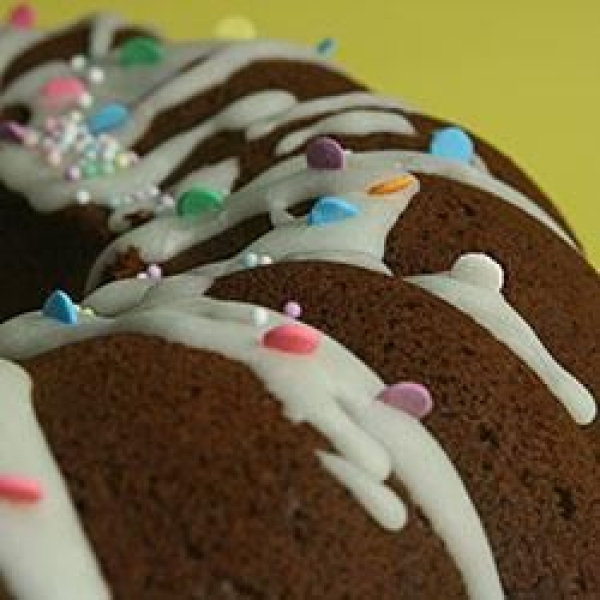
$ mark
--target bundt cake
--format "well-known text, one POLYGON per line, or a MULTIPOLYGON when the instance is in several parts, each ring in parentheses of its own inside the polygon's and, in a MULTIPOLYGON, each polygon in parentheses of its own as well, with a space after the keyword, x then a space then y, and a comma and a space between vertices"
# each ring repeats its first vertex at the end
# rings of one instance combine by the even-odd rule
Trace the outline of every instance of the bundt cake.
POLYGON ((0 33, 0 270, 4 281, 0 317, 0 600, 195 600, 199 599, 590 600, 600 597, 600 283, 569 227, 548 198, 510 159, 471 132, 368 90, 315 50, 267 40, 176 43, 103 14, 51 33, 33 27, 33 11, 24 4, 13 11, 0 33))

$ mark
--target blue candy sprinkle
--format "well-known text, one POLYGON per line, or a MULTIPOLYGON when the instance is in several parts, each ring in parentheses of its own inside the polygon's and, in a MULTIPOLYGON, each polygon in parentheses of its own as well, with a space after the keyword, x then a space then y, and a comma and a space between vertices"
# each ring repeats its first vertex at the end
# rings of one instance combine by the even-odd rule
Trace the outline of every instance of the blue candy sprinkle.
POLYGON ((325 38, 317 44, 316 49, 317 53, 323 56, 327 57, 333 55, 337 48, 337 43, 335 39, 331 38, 325 38))
POLYGON ((70 325, 77 324, 78 320, 78 309, 72 301, 70 297, 64 292, 59 290, 54 292, 49 296, 44 304, 42 311, 43 315, 64 324, 70 325))
POLYGON ((457 160, 463 162, 470 162, 474 154, 474 148, 473 141, 466 132, 457 127, 449 127, 435 132, 431 141, 430 149, 430 153, 435 156, 457 160))
POLYGON ((128 121, 130 114, 129 109, 124 105, 117 103, 112 103, 105 106, 89 118, 88 125, 90 132, 94 135, 111 131, 120 127, 128 121))
POLYGON ((312 226, 319 225, 325 225, 338 222, 359 215, 359 208, 343 199, 336 197, 323 197, 314 205, 308 216, 308 224, 312 226))

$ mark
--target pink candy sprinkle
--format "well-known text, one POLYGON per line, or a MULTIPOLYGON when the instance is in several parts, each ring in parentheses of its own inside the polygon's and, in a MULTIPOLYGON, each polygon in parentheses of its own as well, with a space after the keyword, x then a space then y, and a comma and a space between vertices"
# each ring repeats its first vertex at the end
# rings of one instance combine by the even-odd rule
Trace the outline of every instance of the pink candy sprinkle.
POLYGON ((11 26, 23 29, 29 29, 35 26, 37 20, 37 16, 34 8, 29 4, 23 3, 14 7, 8 16, 8 22, 11 26))
POLYGON ((262 343, 264 347, 292 354, 308 355, 314 353, 317 349, 321 340, 321 334, 316 330, 307 326, 293 323, 278 326, 271 329, 263 336, 262 343))
POLYGON ((421 419, 430 413, 433 407, 433 401, 429 390, 421 384, 410 382, 401 382, 390 386, 385 389, 378 395, 378 399, 387 404, 403 411, 418 419, 421 419))
POLYGON ((19 502, 32 503, 40 501, 43 498, 44 494, 41 484, 36 480, 22 476, 6 475, 0 475, 0 500, 5 500, 13 502, 19 502))
POLYGON ((72 165, 67 169, 66 176, 68 180, 73 181, 77 181, 81 179, 81 169, 77 166, 76 165, 72 165))
POLYGON ((9 140, 15 142, 19 142, 23 143, 27 132, 27 129, 22 125, 17 122, 13 121, 9 121, 0 123, 0 139, 4 139, 9 140))
POLYGON ((87 91, 85 84, 79 79, 71 77, 63 77, 54 79, 46 83, 42 88, 41 92, 44 97, 55 106, 63 106, 68 104, 77 103, 87 91))
POLYGON ((301 316, 302 312, 302 308, 297 302, 293 301, 288 301, 284 307, 284 313, 293 319, 297 319, 301 316))

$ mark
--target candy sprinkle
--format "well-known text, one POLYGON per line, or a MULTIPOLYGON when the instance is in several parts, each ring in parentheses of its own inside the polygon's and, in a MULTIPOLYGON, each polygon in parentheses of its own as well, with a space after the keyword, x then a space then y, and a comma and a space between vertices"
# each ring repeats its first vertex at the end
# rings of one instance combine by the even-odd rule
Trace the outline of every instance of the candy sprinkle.
POLYGON ((260 327, 264 326, 268 323, 269 317, 268 311, 262 307, 254 307, 252 313, 252 319, 255 326, 260 327))
POLYGON ((71 299, 68 294, 61 290, 57 290, 50 295, 44 304, 42 310, 42 314, 46 317, 57 321, 66 325, 73 325, 78 323, 78 309, 71 299))
POLYGON ((7 121, 5 122, 0 122, 0 140, 5 140, 15 142, 23 143, 27 132, 27 128, 15 121, 7 121))
POLYGON ((343 148, 335 139, 325 136, 321 136, 310 141, 306 149, 306 157, 308 166, 314 169, 325 170, 336 170, 343 169, 346 165, 346 154, 343 148))
POLYGON ((77 71, 80 71, 84 69, 87 63, 87 58, 83 55, 75 55, 75 56, 71 58, 70 63, 72 68, 77 71))
POLYGON ((81 205, 85 205, 89 203, 91 199, 91 195, 89 191, 84 189, 81 189, 76 192, 76 199, 77 203, 81 205))
POLYGON ((341 198, 330 196, 322 198, 315 203, 308 216, 308 224, 311 226, 318 226, 332 224, 357 216, 360 213, 358 207, 341 198))
POLYGON ((401 410, 409 414, 415 418, 420 419, 424 417, 430 413, 433 407, 433 401, 429 390, 421 384, 410 382, 401 382, 390 386, 385 389, 378 395, 378 399, 391 406, 401 410))
POLYGON ((211 210, 221 209, 223 203, 224 195, 221 191, 203 187, 197 186, 185 192, 179 197, 177 205, 177 214, 182 217, 194 217, 211 210))
POLYGON ((154 279, 161 279, 163 274, 162 269, 159 265, 153 263, 148 266, 147 271, 149 278, 154 279))
POLYGON ((42 486, 38 481, 27 477, 11 475, 0 475, 0 500, 5 500, 10 502, 35 503, 43 499, 44 493, 42 486))
POLYGON ((263 336, 262 343, 265 347, 283 352, 292 354, 307 355, 313 354, 318 348, 321 340, 321 334, 316 330, 307 326, 294 323, 277 326, 271 329, 263 336))
POLYGON ((433 135, 430 145, 430 153, 435 156, 446 158, 468 163, 473 158, 474 152, 474 147, 473 142, 467 133, 459 127, 450 127, 438 130, 433 135))
POLYGON ((163 61, 165 52, 164 46, 158 40, 148 37, 139 36, 131 39, 124 43, 119 52, 119 62, 124 67, 150 66, 155 65, 163 61))
POLYGON ((302 314, 302 308, 298 302, 292 301, 288 301, 284 306, 284 313, 291 318, 296 319, 300 318, 302 314))
POLYGON ((259 262, 259 257, 256 253, 252 252, 246 252, 242 257, 242 261, 243 265, 247 268, 254 268, 258 266, 259 262))
POLYGON ((320 41, 316 46, 316 50, 319 55, 326 57, 332 56, 335 52, 337 48, 337 43, 335 39, 328 37, 320 41))
POLYGON ((217 23, 214 31, 216 38, 227 39, 235 39, 241 40, 257 38, 257 31, 253 22, 245 16, 239 15, 233 15, 223 19, 217 23))
POLYGON ((109 103, 103 107, 88 119, 88 126, 91 134, 96 135, 114 130, 123 126, 129 119, 130 115, 130 111, 125 105, 118 103, 109 103))
POLYGON ((404 175, 402 176, 391 179, 375 184, 369 188, 368 193, 371 195, 379 196, 388 195, 401 191, 407 188, 416 181, 415 177, 411 175, 404 175))
POLYGON ((103 82, 105 78, 105 72, 99 67, 96 66, 89 69, 88 75, 89 81, 95 84, 99 84, 103 82))
POLYGON ((25 29, 30 29, 35 26, 37 19, 36 11, 29 3, 22 3, 14 7, 10 12, 7 20, 9 25, 16 28, 25 29))
POLYGON ((76 104, 80 102, 82 98, 87 93, 87 89, 84 83, 79 79, 75 77, 63 77, 53 79, 46 83, 41 89, 41 93, 44 98, 55 107, 63 107, 72 104, 76 104))
POLYGON ((496 292, 501 292, 504 285, 504 271, 501 265, 492 258, 482 253, 468 253, 460 256, 453 265, 450 271, 450 276, 463 282, 496 292))

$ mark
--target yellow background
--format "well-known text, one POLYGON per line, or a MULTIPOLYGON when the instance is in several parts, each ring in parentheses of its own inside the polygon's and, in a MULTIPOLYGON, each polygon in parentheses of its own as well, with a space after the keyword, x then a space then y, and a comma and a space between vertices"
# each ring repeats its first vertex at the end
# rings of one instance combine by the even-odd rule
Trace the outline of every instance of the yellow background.
MULTIPOLYGON (((376 0, 363 1, 341 0, 235 0, 231 1, 205 0, 33 0, 43 25, 53 25, 91 10, 110 9, 132 19, 155 24, 171 36, 190 38, 210 35, 223 16, 244 15, 254 22, 260 36, 285 38, 312 43, 329 36, 336 38, 339 46, 334 59, 348 68, 359 79, 387 94, 404 98, 426 111, 467 125, 510 154, 532 174, 567 215, 595 263, 600 268, 600 240, 599 229, 600 135, 600 4, 598 0, 376 0)), ((0 0, 7 9, 12 3, 0 0)))

